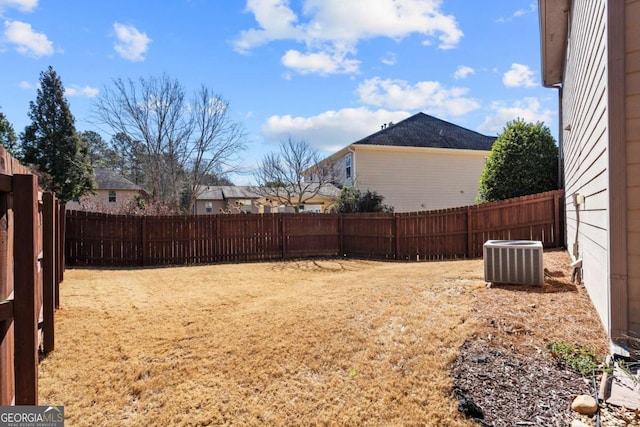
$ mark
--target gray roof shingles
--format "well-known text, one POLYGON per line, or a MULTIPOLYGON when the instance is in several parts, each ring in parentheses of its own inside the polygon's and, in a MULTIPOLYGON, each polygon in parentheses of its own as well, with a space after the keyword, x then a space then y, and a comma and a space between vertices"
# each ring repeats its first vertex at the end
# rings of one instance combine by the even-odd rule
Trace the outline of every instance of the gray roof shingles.
POLYGON ((94 168, 94 174, 98 189, 111 190, 131 190, 140 191, 144 189, 125 178, 116 171, 114 170, 103 168, 94 168))
MULTIPOLYGON (((198 200, 215 200, 238 199, 258 199, 267 193, 261 192, 256 186, 207 186, 197 197, 198 200)), ((319 192, 319 195, 327 197, 334 197, 339 194, 340 190, 332 184, 327 183, 323 185, 319 192)), ((316 191, 312 183, 311 190, 316 191)))
POLYGON ((478 133, 423 113, 418 113, 396 124, 389 125, 377 132, 353 143, 357 145, 374 145, 397 146, 443 148, 490 151, 495 138, 478 133))

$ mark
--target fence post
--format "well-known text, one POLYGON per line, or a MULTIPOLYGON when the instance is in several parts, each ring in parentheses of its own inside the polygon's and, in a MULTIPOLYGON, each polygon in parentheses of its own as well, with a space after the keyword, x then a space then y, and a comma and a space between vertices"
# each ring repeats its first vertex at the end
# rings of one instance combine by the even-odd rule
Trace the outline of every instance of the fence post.
POLYGON ((466 255, 468 259, 472 258, 473 252, 473 242, 472 215, 471 206, 467 206, 467 253, 466 255))
POLYGON ((281 217, 281 222, 282 254, 282 259, 286 259, 287 251, 287 246, 286 225, 286 214, 283 213, 281 217))
POLYGON ((64 209, 64 205, 60 204, 58 199, 54 196, 55 224, 55 245, 56 251, 55 276, 54 305, 55 309, 58 309, 60 304, 59 291, 59 286, 62 276, 62 272, 64 268, 65 252, 65 236, 61 231, 65 220, 64 209))
POLYGON ((142 267, 147 265, 148 251, 148 230, 146 218, 145 216, 142 216, 141 221, 141 243, 142 247, 141 256, 142 256, 141 263, 142 267))
POLYGON ((54 326, 55 292, 55 258, 55 220, 54 197, 52 193, 48 192, 43 194, 43 221, 42 228, 43 250, 43 324, 44 337, 43 348, 45 354, 54 350, 55 340, 54 326))
MULTIPOLYGON (((66 203, 59 203, 59 218, 57 230, 58 248, 59 259, 58 260, 58 273, 57 282, 58 284, 64 280, 64 274, 66 262, 66 203)), ((56 301, 56 308, 59 308, 59 287, 57 286, 55 295, 56 301)))
POLYGON ((344 250, 344 214, 340 213, 339 216, 339 256, 342 257, 345 255, 344 250))
POLYGON ((219 215, 215 215, 215 239, 213 243, 213 248, 214 260, 219 263, 223 258, 222 256, 223 249, 222 251, 223 246, 221 242, 221 236, 222 238, 221 229, 221 214, 217 214, 219 215))
POLYGON ((38 213, 38 192, 36 176, 31 175, 14 175, 14 209, 21 214, 15 216, 15 240, 14 244, 15 256, 15 282, 14 299, 15 347, 15 405, 37 405, 38 399, 38 326, 39 304, 36 300, 36 289, 38 276, 37 243, 38 213))
POLYGON ((560 217, 559 200, 560 194, 556 192, 554 195, 554 247, 557 248, 561 246, 560 241, 560 217))
POLYGON ((0 406, 12 405, 14 397, 14 337, 13 304, 8 299, 13 292, 14 288, 13 273, 14 275, 13 258, 14 249, 13 216, 10 199, 13 183, 11 176, 3 174, 6 170, 6 166, 9 161, 0 146, 0 406))
POLYGON ((394 220, 394 228, 393 233, 395 242, 394 247, 394 253, 393 255, 394 259, 398 259, 398 255, 400 251, 400 242, 398 234, 399 226, 398 228, 399 218, 396 213, 393 214, 394 220))

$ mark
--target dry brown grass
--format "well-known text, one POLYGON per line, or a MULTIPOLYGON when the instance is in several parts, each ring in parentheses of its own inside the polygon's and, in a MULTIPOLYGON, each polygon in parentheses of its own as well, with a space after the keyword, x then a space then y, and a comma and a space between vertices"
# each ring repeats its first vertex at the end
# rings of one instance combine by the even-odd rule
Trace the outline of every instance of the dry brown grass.
POLYGON ((608 352, 606 333, 583 285, 571 280, 572 270, 569 266, 570 260, 568 253, 563 250, 545 251, 544 258, 546 277, 544 287, 528 286, 494 285, 474 293, 473 316, 477 327, 473 335, 490 342, 494 346, 509 347, 523 354, 538 353, 545 351, 549 343, 564 341, 579 346, 586 346, 593 349, 603 358, 608 352))
POLYGON ((407 264, 341 260, 337 261, 309 261, 135 270, 67 270, 61 290, 62 309, 57 312, 57 349, 41 364, 40 402, 64 405, 68 425, 365 425, 472 425, 458 415, 455 402, 449 396, 451 385, 448 369, 465 337, 472 291, 483 286, 478 261, 407 264))
MULTIPOLYGON (((67 270, 61 289, 61 308, 56 315, 56 350, 40 364, 40 404, 64 404, 67 426, 200 425, 385 425, 474 426, 457 413, 457 403, 451 396, 450 366, 466 337, 487 335, 493 294, 505 300, 506 317, 496 317, 507 323, 521 322, 532 331, 532 319, 526 308, 530 298, 538 302, 534 313, 549 309, 534 293, 504 289, 485 290, 482 274, 482 260, 426 263, 387 263, 350 260, 305 261, 135 270, 67 270), (518 317, 524 303, 523 320, 518 317)), ((543 300, 563 305, 587 298, 582 292, 541 293, 543 300)), ((511 339, 515 336, 497 328, 499 339, 511 339)), ((553 313, 548 313, 550 323, 543 326, 553 328, 553 313)), ((528 331, 523 337, 540 336, 528 331)), ((563 314, 562 322, 573 321, 563 314)), ((580 310, 589 305, 580 301, 580 310)))

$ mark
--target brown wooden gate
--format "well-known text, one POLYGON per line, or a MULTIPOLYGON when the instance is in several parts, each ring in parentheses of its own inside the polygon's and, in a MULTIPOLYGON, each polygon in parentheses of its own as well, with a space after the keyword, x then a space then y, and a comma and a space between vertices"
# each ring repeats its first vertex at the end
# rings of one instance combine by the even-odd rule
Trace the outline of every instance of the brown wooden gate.
POLYGON ((55 345, 54 324, 54 311, 59 303, 58 292, 64 266, 62 255, 64 232, 60 225, 64 218, 64 207, 61 207, 53 194, 40 192, 37 183, 37 177, 33 175, 0 147, 0 405, 36 405, 38 401, 38 361, 39 351, 47 353, 53 350, 55 345))

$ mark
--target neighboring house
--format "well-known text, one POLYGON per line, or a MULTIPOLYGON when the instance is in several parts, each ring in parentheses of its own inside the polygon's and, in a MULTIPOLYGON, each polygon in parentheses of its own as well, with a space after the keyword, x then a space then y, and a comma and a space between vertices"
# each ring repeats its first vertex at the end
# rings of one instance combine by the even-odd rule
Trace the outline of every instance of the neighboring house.
POLYGON ((640 337, 640 0, 539 0, 542 55, 542 77, 544 86, 558 88, 561 104, 560 146, 563 159, 566 203, 567 244, 570 252, 581 264, 584 284, 611 340, 613 352, 623 354, 627 351, 626 337, 640 337))
MULTIPOLYGON (((324 160, 321 165, 332 167, 336 176, 335 181, 338 185, 355 187, 361 191, 375 191, 384 197, 383 203, 393 207, 395 212, 421 211, 462 206, 474 204, 477 196, 481 172, 495 139, 422 113, 418 113, 396 124, 383 125, 381 130, 342 149, 324 160)), ((313 176, 309 173, 308 178, 313 181, 313 176)))
POLYGON ((83 210, 112 211, 121 211, 123 207, 127 206, 134 198, 139 196, 146 197, 147 193, 144 189, 125 178, 117 171, 105 168, 94 168, 94 177, 97 184, 96 194, 83 196, 81 201, 71 201, 67 203, 67 209, 83 210))
POLYGON ((256 202, 259 200, 260 196, 255 192, 255 188, 250 186, 215 186, 204 186, 198 193, 194 209, 194 214, 217 214, 222 212, 249 213, 260 213, 260 209, 256 202))
MULTIPOLYGON (((206 186, 200 191, 196 201, 194 214, 215 214, 223 212, 234 213, 263 213, 294 212, 293 208, 285 205, 283 197, 274 193, 270 195, 266 191, 254 186, 206 186)), ((325 212, 334 203, 339 191, 338 187, 326 183, 314 197, 303 197, 303 203, 299 205, 300 212, 325 212)), ((280 195, 285 192, 279 191, 280 195)))

